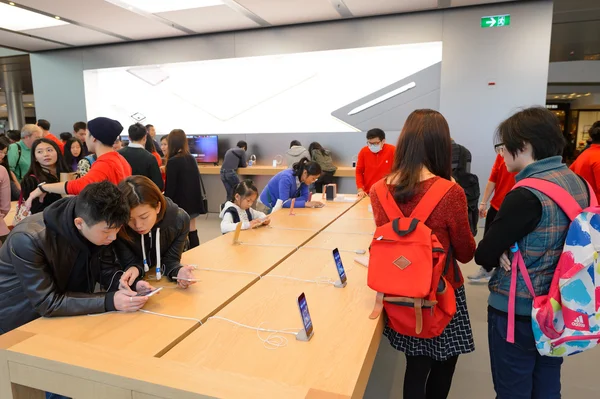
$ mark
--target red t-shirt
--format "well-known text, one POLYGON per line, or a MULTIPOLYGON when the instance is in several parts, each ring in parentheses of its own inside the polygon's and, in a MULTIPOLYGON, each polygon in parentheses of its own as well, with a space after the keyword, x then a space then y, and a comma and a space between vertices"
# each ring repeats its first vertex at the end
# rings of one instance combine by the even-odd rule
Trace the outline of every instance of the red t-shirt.
POLYGON ((120 183, 124 179, 132 175, 132 169, 128 162, 117 151, 112 151, 101 156, 92 164, 88 173, 84 176, 78 179, 66 183, 65 187, 67 195, 77 195, 89 184, 107 180, 116 185, 120 183))
POLYGON ((52 133, 48 132, 46 136, 44 138, 48 139, 54 142, 59 146, 61 153, 65 154, 64 153, 64 146, 63 142, 54 135, 52 133))
POLYGON ((362 189, 367 193, 369 193, 372 185, 386 176, 390 173, 394 162, 395 146, 388 144, 384 144, 382 150, 376 153, 371 152, 368 147, 362 148, 358 155, 358 158, 355 172, 357 189, 362 189))
POLYGON ((581 153, 575 161, 570 167, 572 171, 586 180, 591 186, 597 198, 600 198, 600 144, 592 144, 588 149, 581 153))
POLYGON ((512 173, 508 172, 504 159, 501 155, 497 155, 497 156, 490 175, 489 181, 496 184, 493 196, 489 204, 496 210, 499 210, 502 203, 505 197, 515 184, 515 178, 516 172, 512 173))

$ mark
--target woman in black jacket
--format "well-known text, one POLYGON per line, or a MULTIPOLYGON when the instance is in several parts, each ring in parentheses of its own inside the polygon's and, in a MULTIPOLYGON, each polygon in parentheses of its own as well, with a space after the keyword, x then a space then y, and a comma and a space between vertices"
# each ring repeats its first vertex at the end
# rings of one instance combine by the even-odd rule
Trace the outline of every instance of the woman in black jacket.
POLYGON ((164 197, 158 187, 148 178, 144 176, 131 176, 122 181, 119 186, 130 208, 130 218, 128 224, 124 226, 115 244, 117 256, 122 266, 126 270, 121 279, 121 285, 130 285, 146 272, 160 272, 160 276, 166 276, 172 281, 177 281, 180 287, 186 288, 193 283, 184 279, 193 279, 192 267, 179 264, 188 237, 190 221, 188 214, 169 199, 164 197))
POLYGON ((170 132, 168 140, 168 148, 169 152, 167 157, 165 190, 164 194, 180 207, 186 211, 190 217, 190 230, 189 235, 190 249, 199 245, 199 239, 197 233, 195 219, 201 214, 206 214, 208 210, 204 209, 200 184, 200 175, 197 163, 195 159, 190 153, 185 132, 180 129, 175 129, 170 132))
MULTIPOLYGON (((32 192, 37 188, 40 183, 56 183, 60 181, 60 174, 73 172, 67 165, 61 152, 57 144, 49 139, 41 138, 34 142, 31 149, 31 166, 27 173, 23 178, 21 182, 21 194, 23 202, 27 200, 32 192)), ((44 197, 42 203, 38 198, 34 199, 30 210, 30 214, 35 214, 42 211, 48 206, 62 198, 60 194, 47 193, 44 197)))

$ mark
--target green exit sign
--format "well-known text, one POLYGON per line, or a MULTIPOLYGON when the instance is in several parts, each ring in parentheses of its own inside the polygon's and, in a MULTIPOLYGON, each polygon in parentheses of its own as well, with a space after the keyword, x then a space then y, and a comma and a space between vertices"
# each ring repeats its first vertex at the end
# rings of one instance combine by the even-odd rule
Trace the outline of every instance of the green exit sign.
POLYGON ((498 27, 509 26, 511 18, 509 14, 504 15, 488 16, 481 18, 481 28, 487 28, 498 27))

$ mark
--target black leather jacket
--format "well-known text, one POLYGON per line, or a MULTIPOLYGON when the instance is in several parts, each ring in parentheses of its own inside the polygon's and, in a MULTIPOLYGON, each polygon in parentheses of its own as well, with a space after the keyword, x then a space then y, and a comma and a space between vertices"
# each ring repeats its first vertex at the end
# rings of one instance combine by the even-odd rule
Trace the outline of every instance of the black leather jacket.
POLYGON ((81 315, 114 310, 114 292, 104 293, 94 293, 96 283, 100 283, 106 290, 113 291, 118 288, 120 268, 116 261, 112 246, 95 246, 85 239, 79 232, 74 224, 75 197, 62 199, 52 204, 41 213, 30 216, 16 226, 0 249, 0 335, 40 317, 81 315))
MULTIPOLYGON (((154 226, 149 234, 144 235, 146 255, 150 272, 154 272, 156 265, 156 232, 160 227, 160 240, 161 270, 163 275, 171 278, 176 276, 181 267, 180 260, 188 239, 190 224, 190 217, 184 210, 180 208, 170 199, 166 197, 167 209, 162 219, 154 226)), ((144 276, 142 248, 141 241, 143 237, 128 226, 124 226, 126 237, 120 235, 115 242, 115 249, 119 262, 125 271, 133 265, 140 270, 140 276, 144 276)))

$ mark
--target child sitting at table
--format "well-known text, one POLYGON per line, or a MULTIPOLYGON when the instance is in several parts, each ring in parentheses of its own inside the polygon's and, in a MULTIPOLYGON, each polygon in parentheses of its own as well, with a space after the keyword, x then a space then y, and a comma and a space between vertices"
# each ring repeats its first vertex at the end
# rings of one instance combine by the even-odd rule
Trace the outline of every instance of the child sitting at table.
POLYGON ((244 180, 236 185, 234 189, 232 198, 226 202, 220 214, 221 221, 221 232, 224 234, 235 230, 237 223, 242 222, 242 229, 249 229, 263 225, 268 225, 271 221, 264 213, 253 209, 251 207, 258 197, 258 190, 251 180, 244 180))

